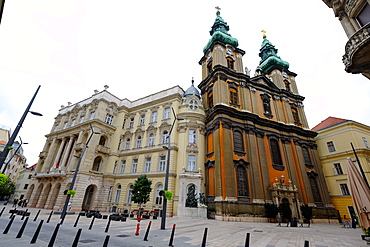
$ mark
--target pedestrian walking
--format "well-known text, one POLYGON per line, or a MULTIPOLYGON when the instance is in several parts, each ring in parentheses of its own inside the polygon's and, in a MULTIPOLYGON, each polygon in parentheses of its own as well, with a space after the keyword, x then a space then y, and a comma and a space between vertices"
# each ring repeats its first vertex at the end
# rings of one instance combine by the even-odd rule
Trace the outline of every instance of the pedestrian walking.
POLYGON ((13 202, 13 206, 11 207, 17 207, 18 201, 18 200, 16 197, 13 202))

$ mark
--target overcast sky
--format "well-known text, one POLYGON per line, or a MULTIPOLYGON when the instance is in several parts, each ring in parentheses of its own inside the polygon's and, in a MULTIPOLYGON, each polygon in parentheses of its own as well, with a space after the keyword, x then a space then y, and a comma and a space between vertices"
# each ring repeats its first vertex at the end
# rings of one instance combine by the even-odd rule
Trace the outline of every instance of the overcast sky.
POLYGON ((203 54, 202 50, 210 38, 209 31, 216 17, 216 6, 221 6, 221 16, 230 26, 230 34, 239 40, 239 48, 246 52, 243 59, 244 67, 251 69, 253 74, 260 60, 258 55, 262 40, 261 30, 266 30, 267 37, 278 50, 278 55, 290 64, 290 71, 297 73, 298 92, 305 97, 304 108, 311 128, 330 116, 354 120, 370 126, 369 103, 370 81, 361 75, 346 74, 342 60, 347 39, 340 23, 331 10, 321 0, 309 1, 285 0, 244 1, 190 0, 183 2, 176 1, 68 0, 6 0, 0 30, 0 99, 0 127, 15 128, 27 105, 40 84, 41 88, 31 109, 45 115, 40 117, 29 114, 19 134, 28 145, 23 145, 28 164, 35 164, 46 140, 45 135, 49 133, 60 108, 68 102, 75 103, 92 95, 95 89, 102 91, 107 84, 108 90, 120 98, 137 99, 179 84, 185 91, 190 85, 193 76, 197 86, 201 79, 201 68, 198 63, 203 54))

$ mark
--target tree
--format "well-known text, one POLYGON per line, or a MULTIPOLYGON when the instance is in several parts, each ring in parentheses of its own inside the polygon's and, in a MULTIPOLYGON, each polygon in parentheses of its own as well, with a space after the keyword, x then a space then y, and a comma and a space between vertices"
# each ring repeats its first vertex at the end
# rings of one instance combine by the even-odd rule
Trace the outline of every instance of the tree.
POLYGON ((140 175, 135 182, 132 189, 132 197, 131 197, 133 202, 140 204, 140 209, 141 207, 141 205, 144 204, 149 201, 150 193, 152 191, 151 184, 152 186, 152 181, 148 179, 146 175, 140 175))
POLYGON ((311 207, 306 204, 302 204, 300 207, 302 214, 304 219, 308 220, 308 221, 312 219, 313 214, 312 209, 312 207, 311 207))
POLYGON ((6 175, 2 174, 0 174, 1 179, 0 180, 0 197, 7 197, 14 193, 15 189, 15 185, 6 175), (6 178, 4 177, 5 175, 6 177, 6 178))

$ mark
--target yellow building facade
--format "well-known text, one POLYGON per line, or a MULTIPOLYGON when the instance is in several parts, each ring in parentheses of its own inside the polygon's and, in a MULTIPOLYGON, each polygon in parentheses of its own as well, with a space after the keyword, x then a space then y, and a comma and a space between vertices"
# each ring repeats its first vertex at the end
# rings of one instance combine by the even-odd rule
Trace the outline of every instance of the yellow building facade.
POLYGON ((370 181, 370 146, 368 142, 370 139, 370 127, 360 123, 351 120, 329 117, 313 128, 318 134, 315 139, 318 146, 318 150, 322 167, 330 194, 331 200, 334 206, 339 212, 341 219, 348 219, 355 211, 349 189, 347 174, 347 162, 346 160, 348 157, 355 161, 355 165, 360 169, 353 150, 352 147, 353 146, 365 175, 368 181, 370 181))

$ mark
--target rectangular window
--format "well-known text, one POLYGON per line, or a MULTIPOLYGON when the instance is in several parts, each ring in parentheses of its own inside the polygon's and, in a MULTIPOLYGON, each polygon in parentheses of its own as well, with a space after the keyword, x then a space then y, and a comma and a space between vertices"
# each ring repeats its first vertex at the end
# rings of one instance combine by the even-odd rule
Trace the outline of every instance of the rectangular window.
POLYGON ((331 152, 332 152, 336 151, 333 141, 329 141, 331 142, 327 142, 328 151, 331 152))
POLYGON ((113 172, 113 174, 115 174, 117 169, 117 165, 114 165, 113 172))
POLYGON ((95 112, 91 112, 90 115, 89 121, 90 120, 94 119, 95 115, 95 112))
POLYGON ((145 121, 145 115, 141 115, 140 118, 140 125, 144 125, 145 121))
POLYGON ((362 27, 366 25, 366 24, 370 22, 370 5, 367 3, 366 3, 363 8, 357 16, 356 19, 360 25, 362 27))
POLYGON ((165 170, 166 160, 166 156, 160 156, 159 167, 158 166, 158 171, 163 171, 165 170))
POLYGON ((157 112, 152 112, 151 118, 151 122, 156 122, 157 120, 157 112))
POLYGON ((84 116, 81 116, 80 119, 79 123, 83 123, 84 121, 84 116))
POLYGON ((28 179, 31 179, 32 177, 32 175, 30 175, 29 174, 28 179))
POLYGON ((134 118, 130 118, 129 127, 129 128, 133 128, 134 124, 134 118))
POLYGON ((232 88, 230 88, 230 103, 236 105, 238 104, 238 95, 236 90, 232 88))
POLYGON ((369 148, 369 145, 367 141, 366 137, 362 137, 363 140, 366 147, 367 148, 369 148))
POLYGON ((189 132, 189 143, 196 143, 196 130, 192 129, 190 129, 189 132))
POLYGON ((125 169, 126 163, 126 162, 127 161, 123 160, 122 159, 120 168, 119 173, 122 174, 123 174, 125 169))
POLYGON ((343 171, 341 167, 340 163, 336 163, 334 164, 333 165, 334 173, 335 175, 339 175, 343 174, 343 171))
POLYGON ((349 190, 347 184, 340 184, 341 192, 342 190, 342 195, 350 195, 349 190))
POLYGON ((189 155, 188 158, 188 171, 196 171, 196 156, 192 155, 189 155))
POLYGON ((165 108, 164 113, 164 117, 163 118, 165 119, 169 119, 170 117, 170 108, 165 108))
POLYGON ((150 172, 151 158, 146 158, 145 162, 144 171, 145 172, 150 172))
POLYGON ((113 119, 115 117, 107 113, 106 116, 105 122, 110 125, 112 125, 113 119))
POLYGON ((136 173, 137 171, 138 159, 134 159, 132 164, 132 168, 131 173, 136 173))
POLYGON ((25 184, 23 189, 27 189, 28 188, 28 184, 25 184))

